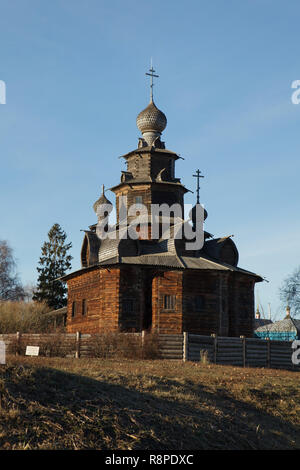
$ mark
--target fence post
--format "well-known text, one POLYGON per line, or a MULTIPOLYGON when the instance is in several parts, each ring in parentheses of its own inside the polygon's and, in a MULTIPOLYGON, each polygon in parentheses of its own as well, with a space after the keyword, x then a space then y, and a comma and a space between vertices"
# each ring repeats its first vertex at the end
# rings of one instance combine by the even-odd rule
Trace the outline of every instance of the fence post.
POLYGON ((267 368, 270 368, 271 366, 271 345, 270 338, 266 338, 267 342, 267 368))
POLYGON ((144 330, 142 330, 141 335, 141 345, 142 349, 141 354, 142 354, 142 358, 144 358, 144 351, 145 341, 145 337, 146 331, 144 330))
POLYGON ((80 336, 81 336, 80 332, 76 332, 76 341, 75 358, 77 358, 77 360, 80 356, 80 336))
POLYGON ((20 332, 17 332, 16 335, 16 353, 15 353, 17 357, 19 355, 20 343, 20 332))
POLYGON ((144 330, 143 329, 141 334, 142 344, 142 350, 144 348, 145 338, 146 331, 144 330))
POLYGON ((211 338, 212 336, 214 340, 213 345, 213 358, 215 365, 217 362, 217 334, 211 334, 211 338))
POLYGON ((188 359, 188 332, 184 332, 183 335, 183 362, 186 362, 188 359))
POLYGON ((240 336, 240 337, 242 341, 242 347, 243 363, 243 367, 246 367, 246 340, 245 336, 240 336))

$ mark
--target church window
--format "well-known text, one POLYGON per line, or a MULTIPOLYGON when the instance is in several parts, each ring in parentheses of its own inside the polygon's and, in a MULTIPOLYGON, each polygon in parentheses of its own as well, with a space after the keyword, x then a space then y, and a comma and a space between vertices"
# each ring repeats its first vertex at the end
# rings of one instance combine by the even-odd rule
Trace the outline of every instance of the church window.
POLYGON ((143 203, 143 199, 142 196, 136 196, 135 199, 135 204, 141 204, 143 203))
POLYGON ((165 295, 164 298, 164 309, 167 310, 173 310, 175 309, 176 301, 176 296, 174 295, 165 295))
POLYGON ((82 302, 82 315, 86 315, 87 311, 87 304, 86 299, 83 299, 82 302))
POLYGON ((74 317, 76 313, 76 301, 73 301, 72 304, 72 317, 74 317))

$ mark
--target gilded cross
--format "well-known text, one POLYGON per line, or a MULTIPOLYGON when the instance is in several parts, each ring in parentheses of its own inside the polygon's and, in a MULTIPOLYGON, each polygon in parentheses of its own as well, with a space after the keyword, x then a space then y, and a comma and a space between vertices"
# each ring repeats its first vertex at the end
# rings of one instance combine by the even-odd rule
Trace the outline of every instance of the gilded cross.
POLYGON ((197 171, 196 169, 196 174, 191 176, 198 178, 197 179, 197 204, 201 203, 200 202, 199 191, 200 193, 200 178, 205 178, 203 177, 205 176, 201 175, 201 171, 198 169, 197 171))

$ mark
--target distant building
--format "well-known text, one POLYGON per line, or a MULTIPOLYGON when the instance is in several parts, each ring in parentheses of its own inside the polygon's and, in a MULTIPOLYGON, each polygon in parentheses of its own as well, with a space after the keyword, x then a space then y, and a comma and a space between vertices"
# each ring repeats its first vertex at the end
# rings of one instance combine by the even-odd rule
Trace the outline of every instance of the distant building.
POLYGON ((48 312, 43 315, 48 318, 49 318, 49 320, 53 321, 53 325, 55 328, 59 326, 66 326, 67 312, 67 307, 62 307, 62 308, 48 312))
POLYGON ((254 330, 255 330, 260 327, 266 325, 270 324, 273 322, 269 319, 261 318, 261 316, 258 306, 255 315, 254 326, 254 330))
POLYGON ((294 319, 290 316, 290 309, 288 306, 286 310, 286 315, 284 319, 273 323, 266 324, 257 328, 254 333, 254 336, 262 339, 266 339, 284 341, 292 341, 296 339, 300 339, 300 320, 294 319))

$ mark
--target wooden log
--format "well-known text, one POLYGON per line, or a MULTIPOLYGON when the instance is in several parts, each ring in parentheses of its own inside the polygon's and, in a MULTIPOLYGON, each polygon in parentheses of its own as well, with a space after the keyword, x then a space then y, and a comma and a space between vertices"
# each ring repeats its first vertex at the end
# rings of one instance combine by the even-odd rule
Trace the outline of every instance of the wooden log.
POLYGON ((183 335, 183 361, 186 362, 189 358, 189 347, 188 343, 189 339, 188 336, 188 332, 184 332, 183 335))
POLYGON ((193 335, 189 334, 189 342, 191 343, 200 344, 198 343, 209 344, 213 344, 213 339, 210 337, 204 338, 206 337, 196 337, 193 335))
POLYGON ((195 340, 199 339, 202 340, 200 339, 207 341, 205 340, 209 340, 213 338, 210 336, 197 334, 191 333, 189 333, 191 339, 194 340, 195 338, 195 340))
POLYGON ((75 358, 79 358, 80 356, 80 332, 76 332, 76 343, 75 358))
POLYGON ((171 359, 182 360, 182 354, 180 355, 176 355, 172 354, 174 355, 161 355, 160 358, 163 359, 171 359))
POLYGON ((241 349, 241 351, 243 347, 242 343, 237 344, 233 343, 234 344, 228 343, 218 343, 218 349, 225 349, 223 350, 232 349, 241 349))
POLYGON ((182 356, 183 349, 181 348, 164 348, 159 350, 163 353, 168 352, 173 352, 180 353, 182 356))
POLYGON ((218 343, 218 339, 216 334, 213 334, 211 335, 214 341, 213 346, 213 362, 216 363, 217 363, 217 351, 218 343))
POLYGON ((214 349, 213 345, 209 344, 198 344, 192 343, 194 344, 189 343, 189 349, 200 350, 200 349, 204 349, 213 351, 214 349))
POLYGON ((242 342, 240 338, 225 337, 221 337, 219 336, 218 338, 218 342, 221 343, 238 343, 240 344, 242 342))
POLYGON ((162 347, 169 346, 183 347, 183 342, 170 341, 162 342, 160 341, 159 343, 162 347))

